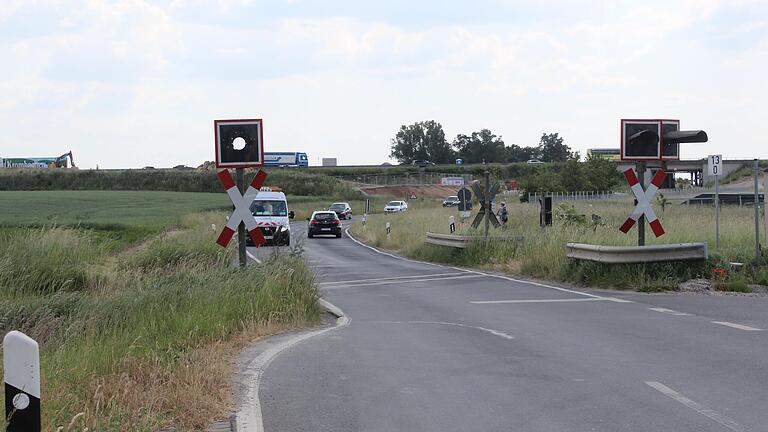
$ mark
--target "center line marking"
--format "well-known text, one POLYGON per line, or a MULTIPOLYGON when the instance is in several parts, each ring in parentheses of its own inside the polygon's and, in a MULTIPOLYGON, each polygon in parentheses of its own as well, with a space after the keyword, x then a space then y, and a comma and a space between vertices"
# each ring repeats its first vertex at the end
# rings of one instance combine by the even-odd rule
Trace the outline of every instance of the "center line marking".
POLYGON ((711 323, 717 324, 737 329, 748 331, 763 331, 763 329, 753 327, 734 323, 721 321, 711 321, 711 323))
POLYGON ((649 386, 700 414, 705 416, 731 430, 737 432, 742 432, 744 431, 743 427, 731 419, 713 410, 709 409, 668 387, 661 383, 652 381, 646 381, 645 383, 649 386))
POLYGON ((541 299, 519 300, 507 300, 485 301, 470 301, 471 304, 494 304, 517 303, 548 303, 571 302, 579 302, 602 301, 609 301, 612 299, 606 298, 578 298, 574 299, 541 299))
POLYGON ((677 316, 689 316, 692 314, 677 311, 665 308, 649 308, 649 310, 652 310, 657 312, 669 314, 677 316))
POLYGON ((453 273, 449 273, 427 274, 410 276, 378 278, 354 280, 336 281, 323 282, 318 285, 342 284, 349 283, 374 282, 376 281, 393 280, 410 279, 448 276, 465 275, 467 272, 455 272, 453 273))

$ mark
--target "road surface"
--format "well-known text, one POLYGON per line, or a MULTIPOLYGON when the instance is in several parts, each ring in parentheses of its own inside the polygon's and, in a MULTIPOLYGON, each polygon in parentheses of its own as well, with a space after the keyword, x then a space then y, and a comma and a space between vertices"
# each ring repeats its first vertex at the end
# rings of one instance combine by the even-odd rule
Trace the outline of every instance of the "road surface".
MULTIPOLYGON (((552 285, 531 283, 484 273, 414 262, 383 254, 354 242, 345 234, 344 238, 305 239, 305 253, 317 273, 323 297, 345 312, 349 325, 317 331, 286 349, 272 347, 274 357, 250 383, 257 382, 261 420, 265 431, 610 431, 768 431, 768 330, 768 299, 732 296, 664 295, 564 290, 552 285)), ((238 430, 260 430, 255 424, 238 424, 238 430)), ((255 357, 269 347, 268 343, 248 354, 255 357)), ((294 240, 303 234, 300 224, 295 225, 294 240)))

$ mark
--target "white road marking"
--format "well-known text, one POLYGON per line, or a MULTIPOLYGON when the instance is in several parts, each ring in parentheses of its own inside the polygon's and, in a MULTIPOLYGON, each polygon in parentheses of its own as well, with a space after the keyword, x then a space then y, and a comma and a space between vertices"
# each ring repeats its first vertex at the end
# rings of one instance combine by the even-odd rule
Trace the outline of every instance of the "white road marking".
POLYGON ((372 321, 372 323, 393 324, 425 324, 438 325, 451 326, 474 329, 489 333, 496 336, 506 339, 511 340, 515 338, 508 334, 501 331, 487 328, 479 326, 474 326, 466 324, 447 322, 421 321, 372 321))
POLYGON ((422 282, 441 281, 457 279, 476 278, 484 276, 480 275, 476 275, 473 274, 469 275, 448 277, 432 278, 418 279, 398 280, 391 280, 375 282, 351 283, 328 286, 321 287, 326 290, 332 289, 356 287, 387 285, 394 284, 417 283, 422 282))
POLYGON ((744 431, 743 427, 731 419, 713 410, 709 409, 690 399, 661 383, 653 381, 646 381, 645 383, 649 386, 700 414, 705 416, 725 427, 733 431, 738 432, 744 431))
POLYGON ((305 340, 349 325, 350 319, 337 307, 321 299, 320 303, 326 306, 331 313, 338 316, 335 326, 306 333, 299 334, 278 343, 264 351, 251 361, 246 368, 247 373, 242 374, 247 378, 246 383, 248 390, 236 415, 237 430, 260 432, 264 432, 263 420, 259 395, 260 382, 265 370, 279 354, 305 340))
POLYGON ((447 273, 427 274, 410 276, 394 277, 379 278, 367 279, 356 280, 336 281, 323 282, 318 285, 342 284, 349 283, 371 282, 389 280, 394 280, 411 279, 433 277, 452 276, 466 274, 466 272, 459 273, 447 273))
POLYGON ((721 321, 711 321, 712 323, 721 325, 737 329, 748 331, 763 331, 763 329, 753 327, 734 323, 721 321))
POLYGON ((572 302, 579 302, 602 301, 609 301, 609 298, 578 298, 574 299, 541 299, 519 300, 505 300, 483 301, 471 301, 468 303, 477 304, 496 304, 519 303, 549 303, 572 302))
POLYGON ((665 308, 649 308, 649 310, 672 315, 677 316, 689 316, 692 314, 677 311, 665 308))
POLYGON ((351 234, 348 228, 346 232, 349 238, 359 245, 369 249, 377 253, 391 257, 400 260, 415 263, 453 269, 459 271, 463 271, 491 277, 503 279, 517 283, 525 284, 543 287, 571 293, 588 297, 597 298, 617 303, 634 303, 633 301, 610 297, 605 297, 564 288, 531 281, 515 279, 507 276, 485 273, 474 270, 464 269, 452 266, 448 266, 421 261, 413 260, 382 251, 378 249, 367 245, 359 241, 351 234))

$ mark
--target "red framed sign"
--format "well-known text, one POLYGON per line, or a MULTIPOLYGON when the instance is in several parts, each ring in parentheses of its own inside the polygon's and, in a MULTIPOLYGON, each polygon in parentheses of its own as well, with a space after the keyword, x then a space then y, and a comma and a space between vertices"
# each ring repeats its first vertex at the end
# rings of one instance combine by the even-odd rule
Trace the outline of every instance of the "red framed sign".
POLYGON ((622 119, 620 131, 621 153, 621 160, 639 161, 660 160, 676 160, 680 159, 679 150, 679 143, 664 143, 664 134, 680 130, 680 121, 671 119, 622 119))
POLYGON ((263 127, 263 119, 231 119, 227 120, 214 120, 216 168, 236 168, 259 167, 264 166, 263 127))

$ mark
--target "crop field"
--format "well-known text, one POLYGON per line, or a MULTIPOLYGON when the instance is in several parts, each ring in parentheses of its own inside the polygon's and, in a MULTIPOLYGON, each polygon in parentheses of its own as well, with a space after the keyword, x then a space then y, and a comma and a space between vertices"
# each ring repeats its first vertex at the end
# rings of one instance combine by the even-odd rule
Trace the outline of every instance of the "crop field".
MULTIPOLYGON (((709 262, 696 265, 676 263, 649 265, 605 265, 569 262, 565 255, 565 243, 570 242, 609 245, 637 245, 637 232, 635 227, 626 235, 617 230, 634 207, 631 201, 573 201, 554 208, 554 225, 545 229, 539 227, 539 204, 519 203, 516 196, 509 196, 506 200, 510 208, 510 221, 506 230, 491 229, 491 235, 510 236, 510 241, 480 242, 464 251, 424 244, 425 232, 449 233, 448 218, 452 215, 460 222, 456 208, 441 208, 437 202, 427 201, 411 206, 405 214, 375 215, 370 218, 365 228, 357 221, 353 227, 353 232, 372 245, 399 251, 407 256, 425 260, 483 267, 513 274, 599 286, 648 290, 674 289, 679 282, 685 278, 710 277, 712 268, 732 262, 752 263, 754 259, 754 211, 752 207, 723 206, 721 217, 721 248, 715 248, 715 219, 713 206, 688 206, 673 202, 667 205, 664 211, 656 204, 655 209, 666 231, 664 236, 655 239, 650 228, 646 228, 646 244, 697 242, 708 242, 710 257, 709 262), (385 222, 392 223, 391 239, 386 239, 385 222), (511 236, 523 235, 525 240, 518 244, 512 241, 511 236), (592 214, 600 216, 601 223, 592 223, 592 214)), ((733 279, 745 278, 748 283, 768 284, 768 269, 764 264, 760 266, 748 266, 742 274, 732 274, 733 279)), ((459 223, 458 234, 481 235, 483 229, 475 230, 468 225, 459 223)))
MULTIPOLYGON (((312 272, 300 257, 290 257, 242 270, 232 268, 232 248, 223 249, 214 244, 218 232, 211 229, 211 224, 221 225, 229 207, 225 194, 157 192, 32 191, 28 192, 0 192, 3 203, 0 220, 0 331, 21 330, 41 343, 43 430, 155 430, 172 425, 179 430, 204 430, 214 419, 226 419, 233 404, 230 383, 233 353, 256 338, 282 330, 316 323, 320 317, 312 272)), ((312 205, 309 199, 296 201, 312 205)))

